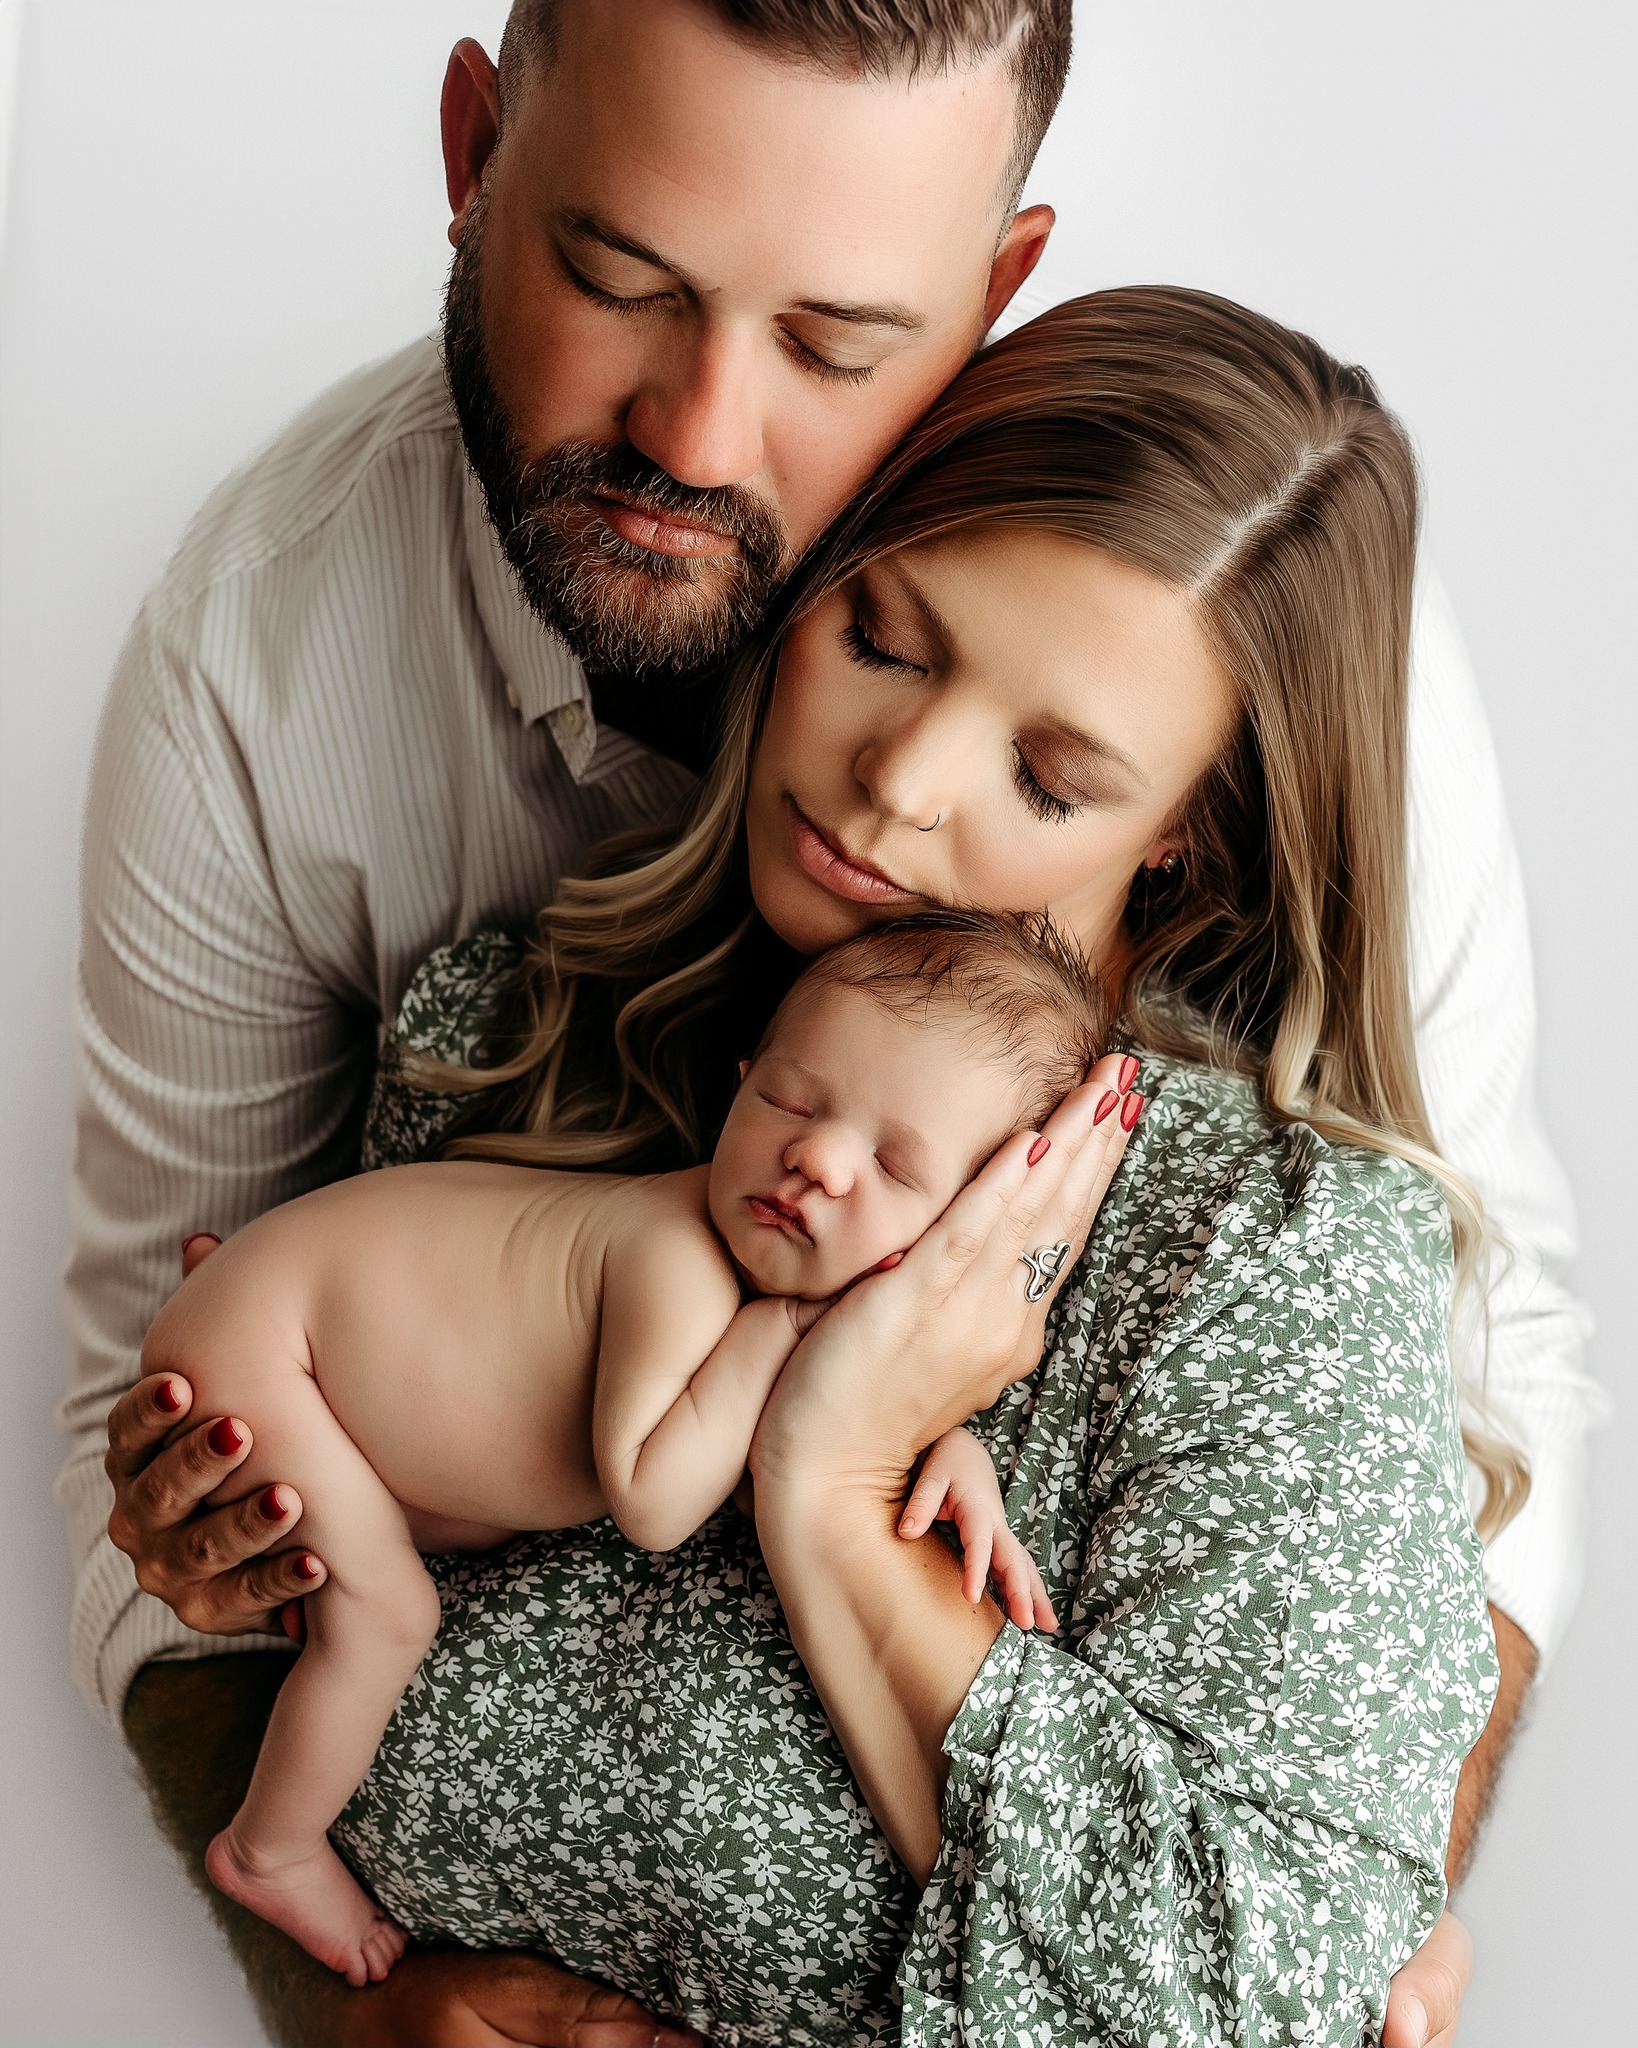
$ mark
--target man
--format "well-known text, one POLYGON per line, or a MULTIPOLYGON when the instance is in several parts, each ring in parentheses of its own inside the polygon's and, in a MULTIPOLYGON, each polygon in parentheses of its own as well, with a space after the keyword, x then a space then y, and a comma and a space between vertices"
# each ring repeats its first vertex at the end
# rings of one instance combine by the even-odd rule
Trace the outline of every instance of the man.
MULTIPOLYGON (((224 1633, 265 1650, 280 1606, 307 1590, 297 1553, 265 1559, 299 1512, 290 1489, 213 1515, 199 1505, 249 1450, 231 1421, 208 1422, 155 1456, 170 1421, 133 1381, 142 1330, 174 1283, 176 1238, 207 1223, 224 1230, 352 1166, 378 1026, 427 952, 467 930, 525 918, 590 842, 663 807, 706 753, 710 705, 695 677, 752 624, 783 572, 978 344, 1041 255, 1052 214, 1015 204, 1068 63, 1067 0, 518 0, 496 70, 470 42, 451 57, 442 110, 455 259, 445 314, 445 374, 428 343, 339 387, 211 502, 139 618, 116 679, 99 747, 86 844, 77 1248, 70 1277, 76 1443, 60 1484, 82 1557, 74 1636, 82 1683, 129 1731, 173 1831, 195 1854, 234 1803, 278 1674, 267 1655, 215 1656, 224 1633), (108 1405, 114 1515, 99 1455, 108 1405)), ((1537 1657, 1562 1624, 1564 1528, 1584 1405, 1571 1312, 1544 1269, 1565 1247, 1564 1204, 1529 1117, 1530 985, 1516 874, 1480 720, 1432 607, 1423 612, 1413 769, 1421 1051, 1437 1127, 1521 1252, 1495 1304, 1491 1376, 1538 1470, 1535 1502, 1490 1558, 1505 1687, 1463 1780, 1451 1867, 1460 1867, 1537 1657)), ((349 1994, 266 1929, 238 1920, 233 1932, 274 2029, 285 2040, 621 2042, 654 2038, 636 2009, 528 1958, 412 1956, 378 1992, 349 1994)), ((1397 1982, 1388 2042, 1431 2040, 1452 2024, 1468 1964, 1451 1921, 1397 1982)))

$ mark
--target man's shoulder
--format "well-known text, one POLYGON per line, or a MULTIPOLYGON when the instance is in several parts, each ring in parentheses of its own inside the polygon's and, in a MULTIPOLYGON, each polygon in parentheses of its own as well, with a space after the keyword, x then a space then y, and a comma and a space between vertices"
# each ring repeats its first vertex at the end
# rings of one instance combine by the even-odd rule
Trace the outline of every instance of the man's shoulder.
MULTIPOLYGON (((222 482, 197 513, 157 587, 155 600, 163 611, 190 608, 214 588, 258 573, 339 537, 355 515, 369 518, 374 486, 396 467, 421 465, 434 475, 447 472, 459 449, 459 429, 447 391, 436 339, 426 335, 390 357, 364 367, 334 384, 222 482)), ((401 540, 406 505, 400 481, 391 491, 397 517, 379 522, 383 539, 401 540)), ((428 505, 441 502, 442 492, 427 496, 428 505)))

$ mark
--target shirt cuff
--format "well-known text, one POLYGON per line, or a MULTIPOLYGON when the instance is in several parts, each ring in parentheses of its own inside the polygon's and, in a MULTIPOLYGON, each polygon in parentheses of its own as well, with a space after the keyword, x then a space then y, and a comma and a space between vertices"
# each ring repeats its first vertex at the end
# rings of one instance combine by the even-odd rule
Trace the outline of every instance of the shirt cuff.
POLYGON ((113 1491, 98 1457, 72 1460, 59 1475, 54 1494, 66 1515, 78 1569, 70 1628, 72 1662, 76 1683, 92 1707, 116 1732, 121 1732, 124 1699, 133 1679, 144 1664, 271 1649, 293 1652, 294 1647, 284 1635, 206 1635, 187 1628, 166 1605, 138 1588, 131 1561, 111 1544, 105 1529, 113 1491))
POLYGON ((1543 1674, 1559 1650, 1580 1598, 1585 1572, 1588 1448, 1584 1431, 1537 1434, 1529 1446, 1530 1488, 1525 1504, 1508 1526, 1485 1547, 1485 1569, 1487 1597, 1529 1637, 1539 1654, 1538 1675, 1543 1674))

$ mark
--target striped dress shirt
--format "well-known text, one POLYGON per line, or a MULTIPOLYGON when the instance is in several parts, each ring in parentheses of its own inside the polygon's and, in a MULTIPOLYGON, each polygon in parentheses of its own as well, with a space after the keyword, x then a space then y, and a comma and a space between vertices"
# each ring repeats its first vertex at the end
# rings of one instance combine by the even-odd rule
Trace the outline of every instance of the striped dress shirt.
MULTIPOLYGON (((138 1587, 104 1531, 111 1495, 101 1464, 107 1408, 133 1380, 145 1327, 178 1282, 178 1240, 193 1229, 232 1232, 272 1206, 352 1170, 380 1032, 418 964, 436 947, 487 925, 523 923, 593 842, 661 811, 690 785, 684 769, 594 720, 580 665, 521 601, 470 473, 431 338, 337 386, 213 494, 138 616, 116 672, 97 741, 85 833, 77 1020, 82 1072, 74 1164, 75 1243, 67 1284, 73 1377, 60 1414, 72 1443, 58 1483, 79 1567, 71 1637, 80 1686, 113 1719, 140 1664, 265 1641, 197 1637, 138 1587)), ((1536 1126, 1529 1093, 1534 1020, 1522 894, 1481 709, 1444 607, 1429 591, 1420 609, 1412 730, 1413 878, 1420 1059, 1440 1141, 1474 1179, 1518 1250, 1495 1292, 1490 1393, 1531 1455, 1537 1481, 1529 1508, 1491 1550, 1492 1595, 1547 1652, 1555 1645, 1579 1585, 1581 1445, 1599 1398, 1580 1370, 1580 1320, 1557 1275, 1573 1244, 1568 1196, 1536 1126)))

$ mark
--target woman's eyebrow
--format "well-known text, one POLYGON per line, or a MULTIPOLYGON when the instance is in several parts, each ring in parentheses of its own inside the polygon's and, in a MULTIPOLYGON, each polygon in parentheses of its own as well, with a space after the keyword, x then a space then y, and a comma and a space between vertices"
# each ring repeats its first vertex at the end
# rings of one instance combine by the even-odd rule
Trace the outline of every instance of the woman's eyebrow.
POLYGON ((1036 729, 1052 741, 1086 755, 1102 770, 1112 770, 1140 788, 1148 788, 1148 779, 1131 757, 1118 747, 1097 735, 1091 734, 1061 718, 1050 717, 1036 722, 1036 729))

